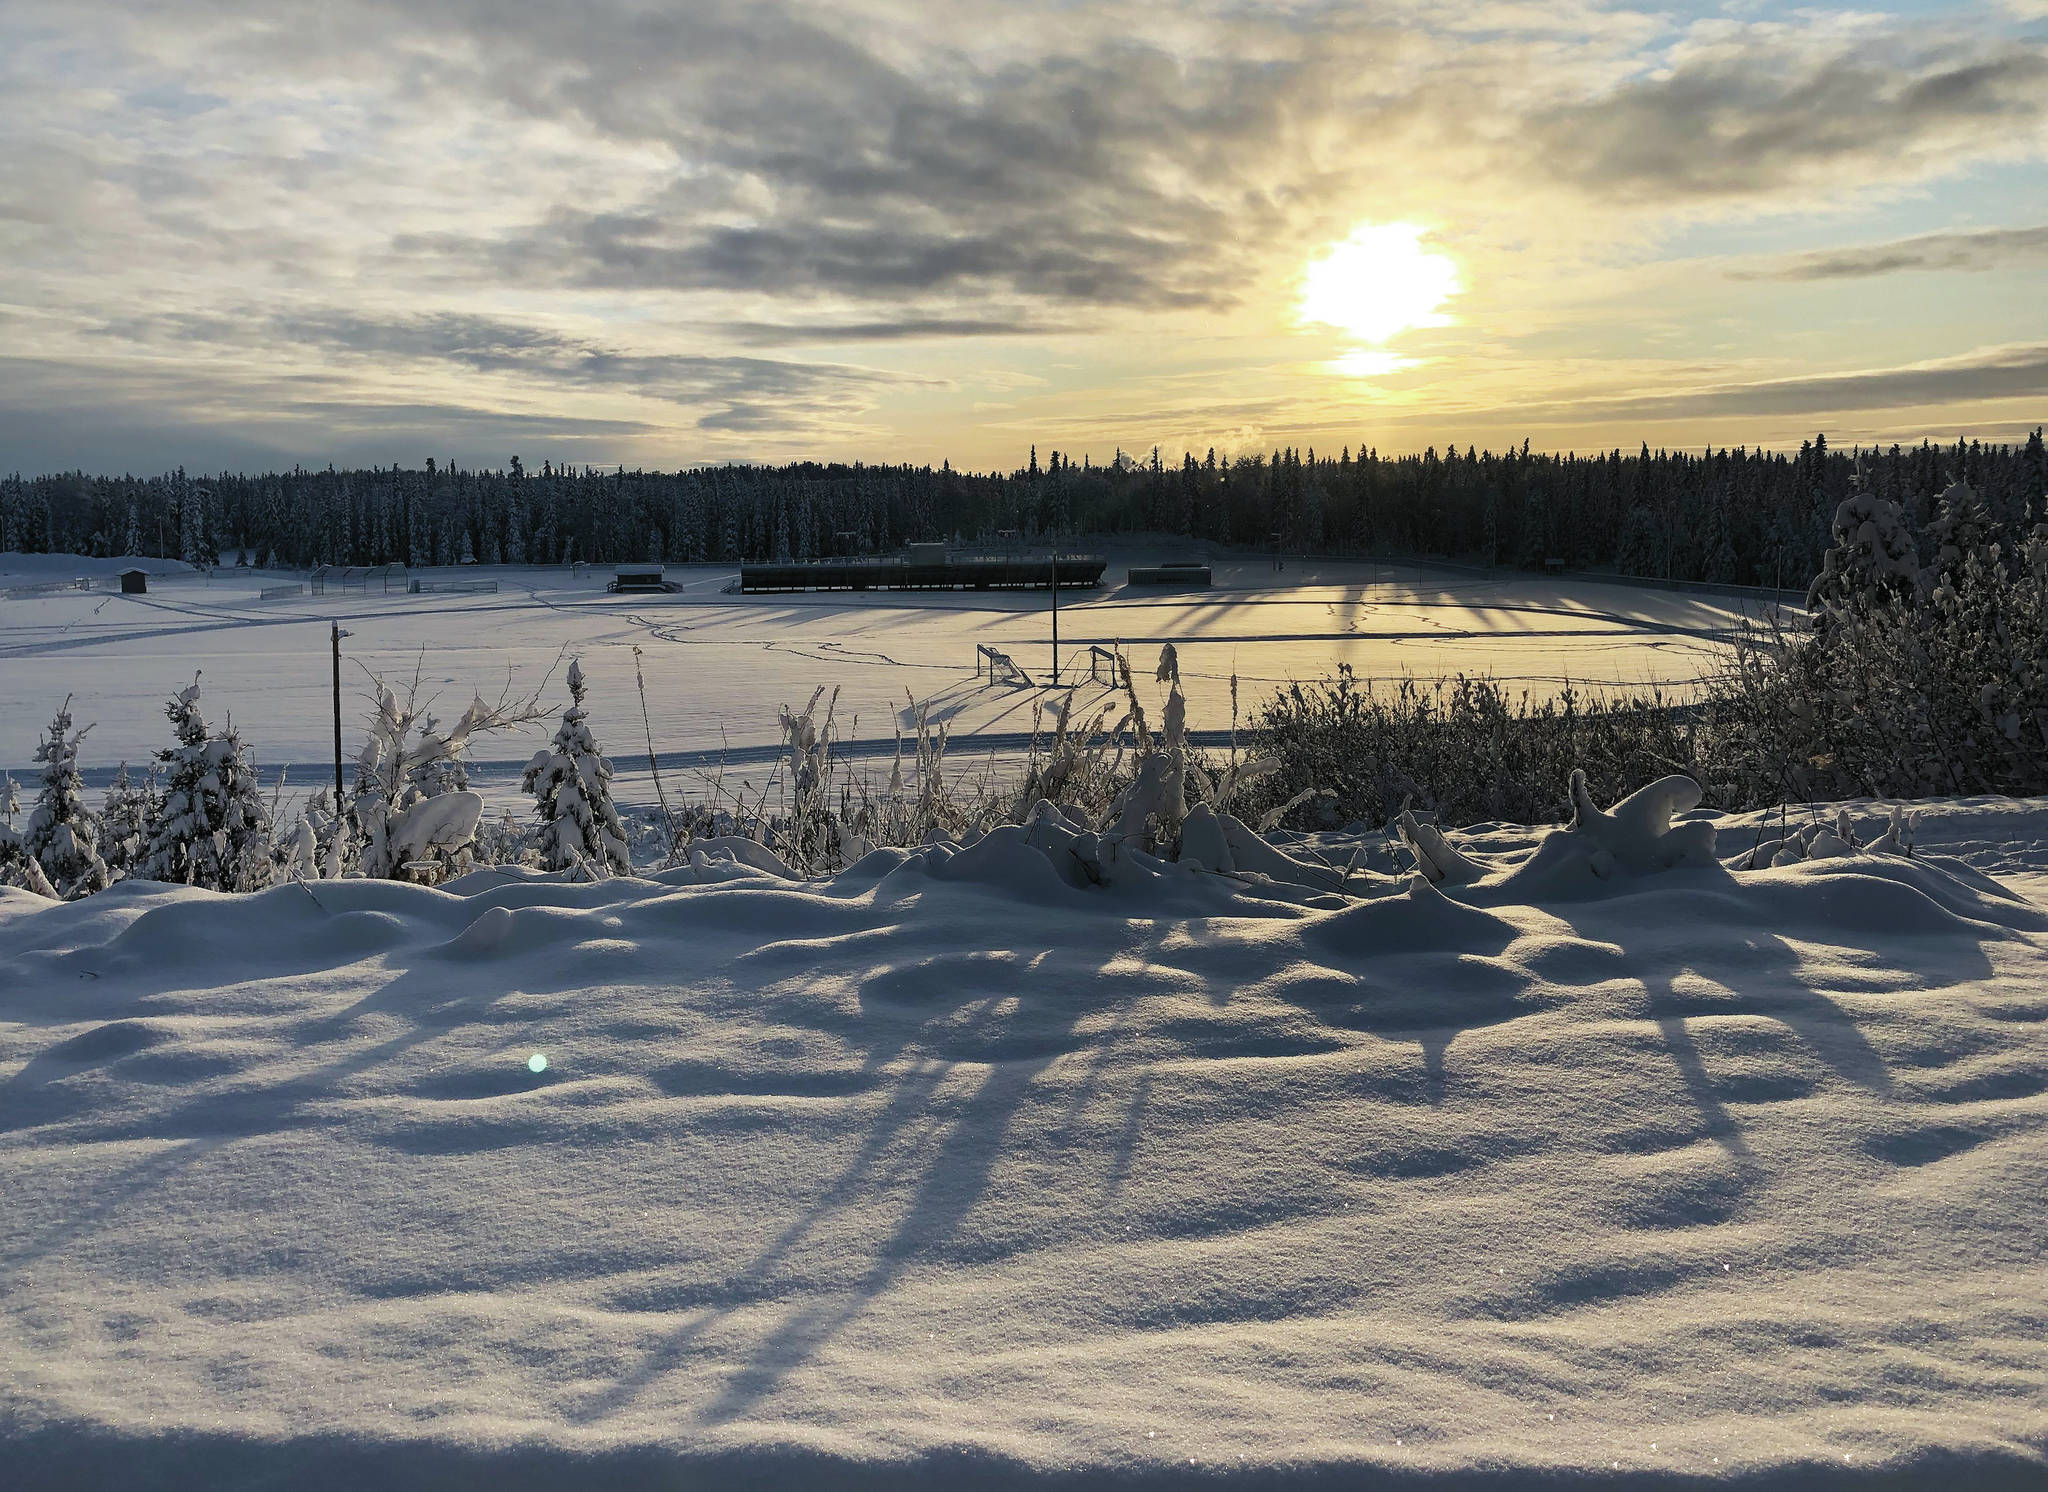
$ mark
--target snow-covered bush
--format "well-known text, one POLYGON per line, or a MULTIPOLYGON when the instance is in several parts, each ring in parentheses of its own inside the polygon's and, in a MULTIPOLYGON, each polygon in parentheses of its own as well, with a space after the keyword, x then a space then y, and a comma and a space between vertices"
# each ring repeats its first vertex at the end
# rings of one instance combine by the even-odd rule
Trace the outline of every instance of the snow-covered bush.
POLYGON ((1127 662, 1120 660, 1121 677, 1130 706, 1138 756, 1132 780, 1117 794, 1104 818, 1103 831, 1135 849, 1164 850, 1176 843, 1187 812, 1186 785, 1188 758, 1186 736, 1186 703, 1180 684, 1177 651, 1171 643, 1164 645, 1155 678, 1169 686, 1158 739, 1151 737, 1127 662))
POLYGON ((508 808, 501 810, 496 819, 487 818, 479 824, 472 851, 474 863, 480 866, 519 865, 537 861, 533 827, 521 823, 508 808))
POLYGON ((161 797, 153 768, 139 782, 131 777, 127 764, 123 761, 103 801, 99 822, 99 852, 114 880, 130 875, 147 850, 151 826, 160 813, 161 797))
POLYGON ((1703 728, 1697 713, 1683 713, 1656 691, 1589 696, 1569 685, 1552 699, 1510 694, 1495 680, 1462 676, 1426 684, 1404 679, 1389 689, 1358 682, 1346 664, 1319 684, 1292 683, 1280 689, 1254 717, 1251 739, 1261 765, 1233 791, 1241 817, 1303 813, 1319 828, 1355 821, 1392 825, 1405 808, 1430 813, 1442 825, 1497 821, 1544 823, 1567 819, 1575 808, 1566 787, 1573 769, 1583 769, 1600 797, 1619 798, 1629 786, 1679 767, 1710 783, 1722 781, 1700 759, 1703 728))
POLYGON ((352 869, 368 877, 436 884, 470 868, 475 861, 474 839, 482 814, 482 798, 467 790, 464 754, 475 736, 522 725, 542 716, 537 693, 518 697, 508 682, 495 705, 476 696, 446 731, 430 712, 431 700, 422 700, 419 668, 402 695, 371 674, 372 710, 348 814, 352 833, 340 841, 342 853, 323 855, 324 876, 352 869))
POLYGON ((536 845, 543 870, 570 871, 595 878, 628 873, 631 868, 624 830, 610 796, 611 768, 591 734, 584 705, 587 687, 578 661, 572 661, 567 677, 572 698, 550 747, 536 752, 523 774, 522 788, 534 796, 540 827, 536 845))
POLYGON ((801 712, 793 712, 785 705, 778 714, 787 754, 787 814, 777 825, 772 844, 786 863, 803 874, 821 871, 843 863, 843 822, 832 797, 834 769, 833 750, 837 689, 828 697, 821 685, 801 712), (819 716, 819 700, 825 700, 824 714, 819 716))
POLYGON ((40 793, 22 836, 22 851, 38 862, 52 886, 66 899, 75 899, 107 888, 113 877, 98 851, 100 829, 95 817, 86 810, 76 761, 79 744, 91 726, 72 732, 68 695, 34 754, 42 768, 40 793))
POLYGON ((200 688, 196 673, 195 682, 174 695, 165 709, 177 735, 177 745, 156 753, 166 775, 163 797, 144 852, 134 873, 139 877, 229 891, 258 890, 272 881, 270 811, 256 783, 256 774, 232 725, 217 735, 210 732, 199 708, 200 688))
POLYGON ((1902 797, 1987 793, 2030 794, 2048 791, 2048 527, 2039 527, 2008 555, 2001 544, 1982 540, 1981 503, 1965 488, 1950 488, 1933 528, 1939 541, 1930 586, 1850 595, 1827 606, 1827 625, 1809 636, 1786 634, 1747 651, 1739 666, 1711 690, 1709 705, 1716 722, 1714 751, 1733 774, 1774 779, 1781 798, 1902 797))

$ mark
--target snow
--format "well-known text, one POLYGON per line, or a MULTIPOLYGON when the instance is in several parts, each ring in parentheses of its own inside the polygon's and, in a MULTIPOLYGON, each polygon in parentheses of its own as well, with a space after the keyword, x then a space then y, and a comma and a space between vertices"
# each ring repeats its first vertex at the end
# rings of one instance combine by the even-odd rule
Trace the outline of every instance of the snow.
MULTIPOLYGON (((678 595, 613 597, 603 589, 607 574, 550 568, 463 567, 461 573, 499 579, 499 593, 483 595, 332 594, 260 601, 260 588, 300 576, 239 569, 154 581, 147 596, 73 592, 0 602, 0 760, 26 772, 41 725, 68 692, 79 722, 95 722, 85 779, 102 788, 120 760, 137 766, 165 741, 161 710, 167 689, 201 668, 211 713, 232 721, 264 769, 288 765, 294 786, 331 780, 329 623, 349 630, 343 679, 346 749, 353 756, 373 707, 360 661, 396 685, 424 662, 426 690, 450 718, 479 690, 493 697, 511 667, 522 690, 535 686, 564 649, 580 657, 602 709, 591 722, 619 771, 621 800, 649 805, 632 647, 642 647, 653 739, 661 752, 759 763, 780 752, 779 707, 799 707, 820 684, 837 688, 841 738, 887 745, 914 725, 905 692, 929 704, 928 725, 949 727, 955 759, 1021 745, 1044 691, 975 677, 976 643, 999 647, 1043 685, 1050 659, 1046 594, 725 595, 732 567, 669 567, 678 595)), ((1681 695, 1721 658, 1755 602, 1572 579, 1434 571, 1361 562, 1293 561, 1282 575, 1260 560, 1217 561, 1214 590, 1166 595, 1114 585, 1061 598, 1062 679, 1085 678, 1089 646, 1178 647, 1190 731, 1227 730, 1233 672, 1247 712, 1288 679, 1314 680, 1349 662, 1360 679, 1486 672, 1544 697, 1563 685, 1660 684, 1681 695)), ((553 730, 552 718, 472 750, 472 787, 517 811, 519 773, 553 730)), ((1079 719, 1120 698, 1108 683, 1083 686, 1079 719)), ((1113 551, 1112 583, 1129 561, 1156 555, 1113 551)))
MULTIPOLYGON (((1441 836, 1476 878, 1394 879, 1388 842, 1288 835, 1276 849, 1221 814, 1204 831, 1236 877, 1162 864, 1127 848, 1101 884, 1060 870, 1075 833, 1054 808, 969 846, 874 852, 831 881, 794 881, 756 844, 708 842, 680 870, 583 884, 492 869, 434 888, 364 881, 289 884, 243 898, 131 882, 71 905, 0 893, 0 1420, 26 1484, 572 1486, 698 1473, 713 1485, 1172 1484, 1218 1472, 1284 1486, 1379 1468, 1431 1484, 1505 1486, 1554 1472, 1809 1486, 1832 1467, 1893 1473, 1899 1485, 2039 1486, 2048 1475, 2048 909, 2008 888, 2048 888, 2048 801, 1919 804, 1915 858, 1863 850, 1733 871, 1807 816, 1712 817, 1668 782, 1556 831, 1493 827, 1441 836), (1272 872, 1363 857, 1346 897, 1272 872)), ((1855 808, 1851 836, 1879 839, 1885 813, 1855 808)))

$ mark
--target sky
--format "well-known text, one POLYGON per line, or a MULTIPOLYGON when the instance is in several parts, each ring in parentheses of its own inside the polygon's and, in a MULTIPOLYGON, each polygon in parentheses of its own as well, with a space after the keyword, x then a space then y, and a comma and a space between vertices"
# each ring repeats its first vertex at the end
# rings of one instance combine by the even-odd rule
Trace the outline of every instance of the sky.
POLYGON ((919 461, 985 471, 1049 454, 1429 446, 1682 447, 2021 438, 2048 410, 2048 0, 1853 9, 1681 3, 1654 8, 1531 0, 1074 0, 616 3, 612 0, 9 0, 0 10, 0 470, 112 472, 441 461, 671 468, 731 460, 919 461))

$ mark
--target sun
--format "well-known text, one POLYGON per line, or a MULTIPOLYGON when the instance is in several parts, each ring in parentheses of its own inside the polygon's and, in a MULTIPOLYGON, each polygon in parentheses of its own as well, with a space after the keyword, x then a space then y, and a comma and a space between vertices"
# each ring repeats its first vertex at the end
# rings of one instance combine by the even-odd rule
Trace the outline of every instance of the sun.
POLYGON ((1363 341, 1381 344, 1402 331, 1450 324, 1440 308, 1461 290, 1458 268, 1450 258, 1423 247, 1424 229, 1414 224, 1399 222, 1361 225, 1307 266, 1299 309, 1300 320, 1336 327, 1363 341))

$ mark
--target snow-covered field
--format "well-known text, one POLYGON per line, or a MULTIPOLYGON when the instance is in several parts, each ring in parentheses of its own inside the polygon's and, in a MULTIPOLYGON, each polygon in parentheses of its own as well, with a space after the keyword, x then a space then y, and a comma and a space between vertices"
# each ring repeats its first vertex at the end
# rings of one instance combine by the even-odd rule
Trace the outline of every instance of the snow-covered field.
MULTIPOLYGON (((969 847, 880 852, 831 882, 789 883, 739 849, 661 875, 581 887, 481 871, 445 891, 366 881, 283 886, 248 898, 133 884, 66 906, 0 892, 0 1414, 12 1486, 354 1486, 1523 1485, 1574 1471, 1611 1483, 2041 1487, 2048 1472, 2048 911, 1985 877, 2048 890, 2048 804, 1974 800, 1930 807, 1916 860, 1866 853, 1766 870, 1621 871, 1587 835, 1505 829, 1459 836, 1496 874, 1448 893, 1362 876, 1363 899, 1131 860, 1097 886, 1011 828, 969 847)), ((1761 826, 1720 820, 1721 861, 1746 857, 1761 826)))
MULTIPOLYGON (((216 723, 230 715, 262 766, 291 766, 290 782, 314 786, 332 772, 329 623, 349 629, 344 689, 346 750, 359 744, 366 664, 397 684, 418 669, 449 717, 478 689, 536 685, 564 647, 579 655, 593 683, 593 726, 621 769, 624 798, 650 802, 632 648, 641 647, 654 744, 680 768, 727 754, 742 763, 777 743, 777 706, 801 707, 818 685, 840 688, 840 733, 886 744, 907 721, 906 694, 929 702, 931 723, 947 723, 962 751, 1015 748, 1030 731, 1037 690, 976 679, 976 644, 1004 649, 1040 684, 1050 675, 1048 598, 1044 593, 727 596, 734 569, 671 567, 680 595, 609 596, 606 570, 466 568, 427 576, 497 579, 496 595, 334 594, 258 600, 260 589, 302 577, 243 570, 156 577, 143 597, 96 590, 0 600, 0 765, 26 771, 39 734, 68 692, 78 722, 97 722, 80 758, 96 786, 123 760, 138 766, 169 737, 162 711, 167 695, 202 669, 205 710, 216 723)), ((1061 615, 1062 677, 1087 668, 1087 645, 1133 644, 1148 665, 1162 641, 1178 643, 1193 728, 1220 732, 1230 725, 1229 677, 1237 672, 1247 714, 1287 680, 1314 680, 1349 662, 1361 679, 1487 673, 1547 696, 1563 685, 1663 684, 1682 694, 1718 660, 1757 602, 1507 573, 1491 577, 1345 562, 1220 560, 1211 592, 1165 593, 1123 587, 1123 568, 1150 552, 1116 553, 1103 589, 1065 597, 1061 615)), ((553 722, 481 743, 478 777, 488 796, 502 794, 553 722)), ((0 556, 0 589, 77 574, 110 574, 119 563, 52 556, 0 556)))

